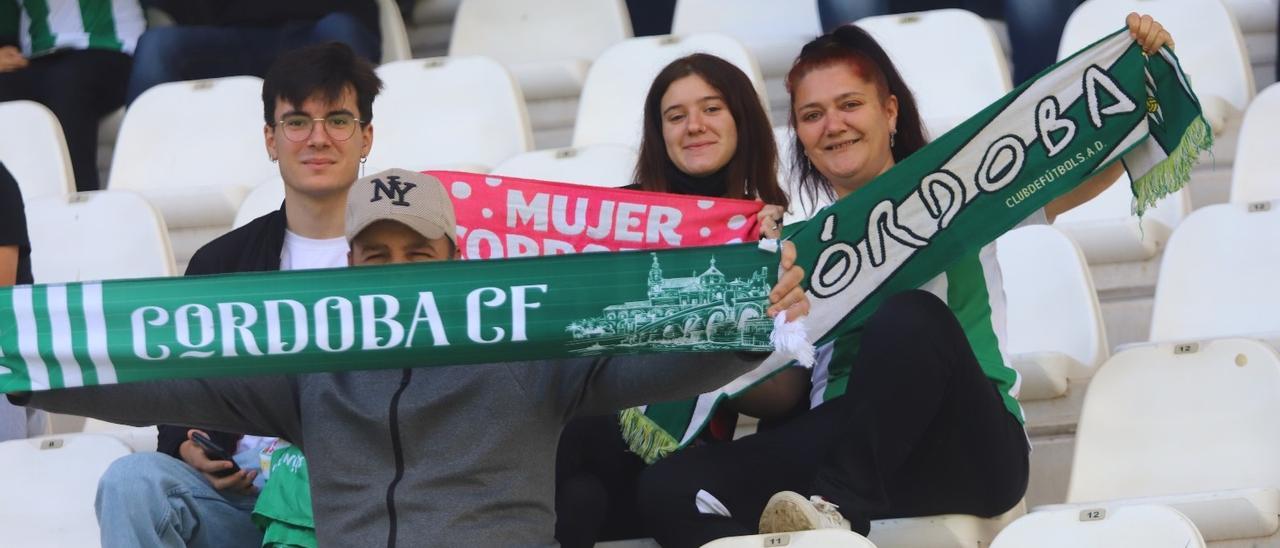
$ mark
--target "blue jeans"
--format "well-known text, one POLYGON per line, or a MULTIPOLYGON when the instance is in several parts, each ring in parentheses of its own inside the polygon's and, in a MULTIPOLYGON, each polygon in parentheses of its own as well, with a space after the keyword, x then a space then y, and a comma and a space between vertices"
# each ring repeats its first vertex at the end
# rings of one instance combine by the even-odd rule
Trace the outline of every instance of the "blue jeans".
POLYGON ((100 480, 95 504, 103 548, 202 547, 256 547, 262 544, 262 533, 251 520, 251 512, 256 501, 256 495, 245 495, 216 491, 199 472, 184 462, 165 454, 152 452, 127 455, 111 464, 100 480))
POLYGON ((358 54, 376 64, 382 55, 379 35, 363 25, 354 17, 346 13, 335 12, 313 22, 296 22, 277 27, 170 26, 150 29, 143 33, 137 44, 127 95, 128 104, 152 86, 168 82, 241 75, 263 76, 279 54, 307 45, 335 41, 347 44, 358 54))
MULTIPOLYGON (((1007 25, 1012 53, 1013 71, 1013 82, 1015 86, 1029 79, 1056 62, 1059 44, 1067 21, 1081 0, 1003 0, 1003 17, 1007 25)), ((1116 27, 1120 26, 1124 21, 1116 20, 1116 27)))
MULTIPOLYGON (((898 13, 948 8, 959 8, 971 11, 985 18, 1004 20, 1007 25, 1012 53, 1013 71, 1013 82, 1015 86, 1035 75, 1055 62, 1059 43, 1067 20, 1082 0, 873 0, 887 3, 892 12, 898 13)), ((1116 20, 1116 26, 1123 22, 1116 20)))
POLYGON ((818 7, 820 19, 824 30, 829 32, 844 24, 853 22, 861 18, 889 13, 890 9, 890 0, 818 0, 818 7))

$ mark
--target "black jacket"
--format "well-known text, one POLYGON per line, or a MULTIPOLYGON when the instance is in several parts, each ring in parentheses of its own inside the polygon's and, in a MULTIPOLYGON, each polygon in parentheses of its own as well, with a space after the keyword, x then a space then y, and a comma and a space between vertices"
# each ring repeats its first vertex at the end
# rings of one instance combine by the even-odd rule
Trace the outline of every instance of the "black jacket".
MULTIPOLYGON (((263 216, 204 245, 192 256, 185 273, 188 276, 220 274, 240 272, 279 271, 286 226, 286 218, 283 208, 263 216)), ((187 439, 186 433, 191 427, 160 424, 157 450, 177 458, 181 458, 178 451, 181 443, 187 439)), ((241 434, 222 432, 208 432, 211 439, 230 454, 234 453, 241 434)))

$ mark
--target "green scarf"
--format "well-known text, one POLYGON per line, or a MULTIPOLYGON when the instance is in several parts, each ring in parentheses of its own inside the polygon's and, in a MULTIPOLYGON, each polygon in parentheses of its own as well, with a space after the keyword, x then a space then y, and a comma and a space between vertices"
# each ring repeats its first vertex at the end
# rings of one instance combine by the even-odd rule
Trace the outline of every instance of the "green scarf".
MULTIPOLYGON (((918 151, 863 188, 821 211, 790 237, 798 249, 798 264, 806 268, 812 311, 806 322, 811 341, 853 345, 861 326, 887 296, 922 286, 960 258, 972 255, 1048 203, 1070 191, 1119 159, 1133 180, 1134 209, 1137 215, 1186 184, 1201 152, 1210 148, 1212 137, 1193 92, 1173 53, 1167 49, 1147 57, 1122 29, 1049 68, 918 151)), ((739 394, 787 365, 788 358, 775 354, 757 369, 717 391, 689 401, 665 403, 627 410, 621 414, 624 436, 632 449, 649 463, 689 443, 700 433, 720 400, 739 394)))
POLYGON ((769 351, 773 321, 765 316, 769 292, 776 279, 777 256, 751 243, 726 246, 623 253, 597 253, 490 261, 458 261, 320 270, 22 286, 0 289, 0 362, 11 371, 0 375, 0 391, 30 391, 162 379, 325 372, 548 359, 621 353, 736 350, 769 351))

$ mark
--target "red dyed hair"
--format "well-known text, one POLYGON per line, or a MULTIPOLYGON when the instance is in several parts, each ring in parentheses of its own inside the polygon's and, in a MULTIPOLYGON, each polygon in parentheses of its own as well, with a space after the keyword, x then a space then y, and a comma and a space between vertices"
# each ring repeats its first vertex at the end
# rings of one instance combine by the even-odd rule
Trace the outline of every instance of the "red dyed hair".
MULTIPOLYGON (((877 88, 882 102, 891 95, 897 97, 898 109, 895 143, 891 150, 895 162, 899 162, 925 145, 927 139, 914 96, 887 54, 870 34, 853 24, 848 24, 815 39, 804 46, 786 77, 786 87, 792 98, 792 108, 789 116, 793 134, 797 124, 794 111, 795 89, 799 82, 812 71, 840 64, 846 65, 860 78, 871 83, 877 88)), ((792 168, 803 192, 814 200, 819 191, 834 197, 829 183, 806 156, 797 133, 793 146, 792 168)))

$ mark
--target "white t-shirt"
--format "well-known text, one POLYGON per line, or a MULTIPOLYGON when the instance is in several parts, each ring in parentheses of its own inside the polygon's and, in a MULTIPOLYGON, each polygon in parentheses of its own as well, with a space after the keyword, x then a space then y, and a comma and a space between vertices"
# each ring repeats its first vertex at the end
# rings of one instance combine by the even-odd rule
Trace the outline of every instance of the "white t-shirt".
POLYGON ((344 237, 324 239, 314 239, 301 236, 291 231, 286 230, 281 256, 280 270, 284 271, 297 270, 344 267, 348 264, 348 245, 344 237))
MULTIPOLYGON (((348 265, 348 244, 345 237, 322 239, 306 238, 286 229, 281 255, 280 271, 343 267, 348 265)), ((276 438, 245 435, 237 445, 235 459, 242 468, 259 468, 259 453, 276 438)), ((259 480, 266 480, 260 474, 259 480)))

